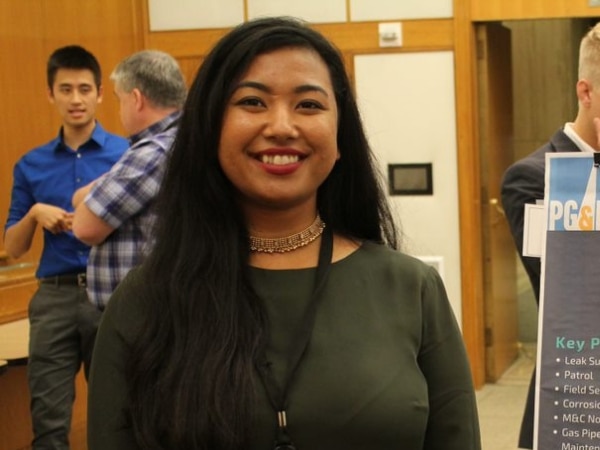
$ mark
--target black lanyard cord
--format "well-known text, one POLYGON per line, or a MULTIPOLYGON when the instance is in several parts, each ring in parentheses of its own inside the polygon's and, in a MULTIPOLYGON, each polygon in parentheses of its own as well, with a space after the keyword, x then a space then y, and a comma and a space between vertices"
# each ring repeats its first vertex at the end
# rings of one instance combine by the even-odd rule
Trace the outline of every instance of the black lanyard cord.
POLYGON ((288 361, 288 372, 283 384, 283 390, 277 382, 271 367, 271 363, 267 361, 265 351, 261 355, 257 364, 257 369, 268 396, 270 402, 277 414, 278 428, 276 440, 276 449, 295 449, 286 431, 287 425, 286 411, 288 390, 301 361, 306 352, 315 322, 317 308, 321 299, 321 292, 324 288, 327 276, 331 267, 331 260, 333 249, 333 234, 330 228, 326 227, 323 233, 315 279, 315 283, 310 301, 307 307, 302 320, 294 336, 288 361))

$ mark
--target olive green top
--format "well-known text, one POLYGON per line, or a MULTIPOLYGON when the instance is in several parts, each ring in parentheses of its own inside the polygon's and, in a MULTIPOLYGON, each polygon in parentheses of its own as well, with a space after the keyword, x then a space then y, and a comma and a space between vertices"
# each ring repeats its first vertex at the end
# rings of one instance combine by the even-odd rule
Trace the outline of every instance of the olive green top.
MULTIPOLYGON (((379 245, 365 243, 359 250, 333 265, 317 313, 311 340, 290 388, 287 415, 289 433, 298 450, 477 450, 481 448, 474 390, 464 345, 441 280, 436 271, 418 260, 379 245)), ((127 403, 126 386, 122 368, 127 358, 126 331, 136 319, 127 307, 128 315, 119 314, 119 304, 133 296, 125 284, 111 300, 102 320, 95 349, 89 401, 90 419, 88 433, 90 450, 138 449, 121 413, 127 403)), ((251 273, 255 289, 266 304, 272 339, 266 355, 280 384, 284 376, 292 336, 310 299, 316 269, 286 270, 267 270, 253 268, 251 273)), ((277 417, 260 384, 254 433, 249 450, 273 449, 277 417)))

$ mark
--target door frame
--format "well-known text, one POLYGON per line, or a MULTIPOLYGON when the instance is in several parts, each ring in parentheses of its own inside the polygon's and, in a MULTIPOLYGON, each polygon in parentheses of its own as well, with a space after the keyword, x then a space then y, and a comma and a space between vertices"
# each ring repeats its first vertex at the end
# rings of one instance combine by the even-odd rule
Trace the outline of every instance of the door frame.
POLYGON ((496 382, 518 357, 518 327, 519 319, 517 290, 516 285, 517 271, 514 242, 500 200, 501 182, 504 172, 514 160, 513 155, 514 132, 513 117, 514 107, 513 103, 511 30, 500 22, 484 22, 476 24, 479 110, 480 130, 481 189, 482 201, 481 207, 483 246, 483 267, 485 330, 486 378, 488 382, 496 382))
POLYGON ((587 0, 559 0, 555 2, 531 2, 527 0, 516 0, 509 2, 502 0, 453 0, 454 22, 454 38, 457 110, 457 161, 459 180, 460 237, 463 326, 463 335, 470 359, 474 383, 476 388, 482 387, 486 379, 485 366, 485 328, 483 258, 482 218, 480 213, 482 204, 479 137, 477 61, 476 24, 482 21, 500 21, 520 19, 535 19, 589 17, 600 17, 600 8, 589 7, 587 0))

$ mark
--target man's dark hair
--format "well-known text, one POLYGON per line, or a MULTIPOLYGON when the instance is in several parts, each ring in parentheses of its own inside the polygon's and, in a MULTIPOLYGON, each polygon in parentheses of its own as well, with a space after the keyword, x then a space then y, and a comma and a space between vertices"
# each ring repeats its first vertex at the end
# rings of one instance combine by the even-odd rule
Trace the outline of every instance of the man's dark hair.
POLYGON ((101 83, 101 69, 99 64, 94 55, 82 47, 77 45, 70 45, 58 49, 53 52, 50 57, 47 64, 47 82, 49 89, 52 89, 58 69, 73 69, 78 70, 85 69, 89 70, 93 73, 96 86, 99 90, 101 83))

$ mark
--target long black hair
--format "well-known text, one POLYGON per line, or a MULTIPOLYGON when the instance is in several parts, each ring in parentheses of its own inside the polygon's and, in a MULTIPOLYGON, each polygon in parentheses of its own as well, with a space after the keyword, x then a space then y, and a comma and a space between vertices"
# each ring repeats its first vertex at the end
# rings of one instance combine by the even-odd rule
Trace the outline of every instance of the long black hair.
POLYGON ((128 376, 131 399, 131 418, 139 445, 146 449, 174 448, 224 450, 244 448, 251 431, 255 386, 254 364, 267 339, 267 325, 264 311, 249 281, 248 262, 250 252, 245 218, 237 203, 235 190, 220 168, 218 151, 224 111, 234 87, 257 55, 285 47, 309 48, 317 52, 329 69, 339 114, 337 140, 341 158, 318 191, 317 202, 321 217, 335 233, 360 240, 369 240, 397 247, 396 231, 367 141, 341 55, 332 44, 319 33, 297 20, 289 18, 265 18, 241 24, 219 41, 202 64, 189 92, 178 132, 157 202, 158 216, 155 247, 141 269, 140 303, 144 306, 145 323, 132 349, 128 376))

